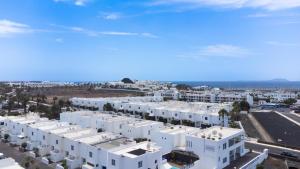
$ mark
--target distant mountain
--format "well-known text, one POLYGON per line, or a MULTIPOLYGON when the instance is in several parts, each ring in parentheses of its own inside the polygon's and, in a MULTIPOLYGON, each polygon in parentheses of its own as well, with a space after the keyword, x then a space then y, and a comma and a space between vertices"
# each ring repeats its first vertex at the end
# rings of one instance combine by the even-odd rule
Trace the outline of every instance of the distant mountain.
POLYGON ((281 78, 276 78, 278 79, 273 79, 269 81, 278 82, 289 82, 289 80, 281 78))

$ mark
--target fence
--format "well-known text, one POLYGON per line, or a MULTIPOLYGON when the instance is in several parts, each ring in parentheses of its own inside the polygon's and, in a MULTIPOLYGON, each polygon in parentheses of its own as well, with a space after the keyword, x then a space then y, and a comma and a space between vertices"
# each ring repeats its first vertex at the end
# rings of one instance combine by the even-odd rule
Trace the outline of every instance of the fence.
POLYGON ((255 169, 257 165, 262 163, 266 158, 267 160, 268 154, 268 149, 264 149, 263 153, 262 153, 250 161, 246 164, 239 168, 240 169, 255 169))

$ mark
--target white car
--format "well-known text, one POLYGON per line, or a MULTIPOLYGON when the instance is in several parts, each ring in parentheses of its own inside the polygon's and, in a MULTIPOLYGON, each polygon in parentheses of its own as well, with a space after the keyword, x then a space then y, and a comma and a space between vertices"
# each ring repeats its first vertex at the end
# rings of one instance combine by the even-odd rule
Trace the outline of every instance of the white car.
POLYGON ((3 153, 0 153, 0 160, 5 158, 3 153))

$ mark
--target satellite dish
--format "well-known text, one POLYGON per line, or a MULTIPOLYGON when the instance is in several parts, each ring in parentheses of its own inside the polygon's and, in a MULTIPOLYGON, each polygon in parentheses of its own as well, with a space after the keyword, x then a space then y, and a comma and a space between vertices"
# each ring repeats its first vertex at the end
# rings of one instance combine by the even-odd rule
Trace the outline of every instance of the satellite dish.
POLYGON ((222 137, 222 134, 221 133, 217 134, 220 136, 218 137, 222 137))
POLYGON ((217 131, 215 130, 213 130, 212 133, 213 135, 217 135, 217 131))

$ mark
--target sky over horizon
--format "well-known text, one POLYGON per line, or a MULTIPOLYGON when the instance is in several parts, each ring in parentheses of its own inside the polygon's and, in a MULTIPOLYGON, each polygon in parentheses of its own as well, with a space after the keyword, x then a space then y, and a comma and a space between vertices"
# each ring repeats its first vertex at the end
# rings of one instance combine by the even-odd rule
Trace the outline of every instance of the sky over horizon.
POLYGON ((87 81, 97 81, 118 80, 124 77, 145 80, 180 81, 225 81, 248 80, 267 80, 281 78, 300 82, 300 0, 129 0, 28 0, 24 1, 14 0, 2 0, 0 4, 0 81, 13 80, 87 81))

